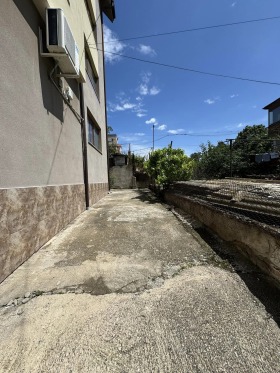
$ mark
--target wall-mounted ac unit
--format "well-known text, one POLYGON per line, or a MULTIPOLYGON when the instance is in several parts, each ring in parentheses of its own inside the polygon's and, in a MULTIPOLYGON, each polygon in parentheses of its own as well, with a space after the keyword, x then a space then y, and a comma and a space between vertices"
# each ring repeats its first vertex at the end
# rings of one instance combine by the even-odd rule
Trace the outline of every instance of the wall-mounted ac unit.
POLYGON ((64 13, 62 9, 54 8, 46 8, 46 45, 51 57, 55 58, 58 61, 60 69, 63 74, 72 75, 79 75, 79 51, 70 28, 66 19, 64 13))

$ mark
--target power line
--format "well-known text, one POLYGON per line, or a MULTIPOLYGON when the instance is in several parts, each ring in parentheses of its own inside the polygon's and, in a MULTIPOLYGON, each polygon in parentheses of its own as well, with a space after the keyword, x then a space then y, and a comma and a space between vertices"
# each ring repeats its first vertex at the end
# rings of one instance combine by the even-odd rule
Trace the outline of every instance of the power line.
POLYGON ((206 134, 194 134, 182 133, 172 134, 168 134, 155 140, 156 141, 158 141, 167 137, 176 136, 184 136, 205 137, 209 137, 224 136, 232 134, 237 132, 229 132, 227 133, 206 134))
POLYGON ((125 38, 108 41, 105 43, 113 43, 123 41, 135 40, 139 39, 157 37, 161 36, 178 34, 203 30, 226 27, 234 26, 244 24, 260 22, 273 20, 280 19, 280 16, 275 16, 273 17, 261 18, 257 19, 241 21, 229 23, 215 25, 198 27, 197 28, 193 28, 181 30, 168 32, 158 33, 139 36, 125 38))
MULTIPOLYGON (((280 140, 278 139, 266 139, 248 140, 244 139, 240 141, 238 138, 238 142, 254 143, 258 143, 261 141, 270 142, 280 140)), ((183 135, 183 136, 188 135, 190 134, 169 134, 157 139, 154 140, 157 141, 158 141, 164 138, 172 136, 178 136, 183 135)), ((152 149, 152 145, 151 146, 144 148, 134 150, 136 151, 140 151, 150 149, 152 149)), ((185 146, 190 147, 199 147, 201 144, 194 145, 192 144, 188 144, 185 146)), ((229 140, 236 141, 236 139, 228 139, 223 142, 228 142, 229 140)), ((132 143, 132 147, 135 146, 140 146, 140 145, 132 143)), ((212 135, 206 135, 206 134, 203 136, 214 136, 212 135)), ((153 143, 151 142, 150 142, 151 144, 153 143)), ((196 136, 198 136, 197 134, 196 136)))
MULTIPOLYGON (((172 136, 188 136, 201 137, 205 137, 210 136, 208 137, 224 136, 231 135, 237 133, 236 131, 228 131, 230 132, 225 132, 207 133, 208 134, 202 133, 191 133, 193 134, 185 133, 171 134, 167 134, 159 138, 155 139, 155 141, 158 141, 164 138, 172 136)), ((126 142, 128 143, 122 143, 118 144, 123 146, 131 144, 131 142, 126 142)), ((140 146, 145 144, 134 144, 134 146, 140 146)), ((149 142, 147 143, 151 143, 153 142, 149 142)))
MULTIPOLYGON (((110 52, 106 51, 105 53, 106 53, 129 59, 140 62, 156 65, 168 68, 170 68, 178 70, 191 72, 199 74, 217 77, 244 81, 262 84, 275 85, 280 86, 280 83, 253 79, 234 76, 222 74, 208 72, 200 70, 193 69, 185 67, 175 66, 177 65, 171 65, 163 63, 146 60, 126 55, 114 52, 110 52)), ((89 47, 91 48, 103 52, 103 50, 98 48, 93 47, 89 47)))
MULTIPOLYGON (((138 149, 136 149, 132 152, 138 152, 139 151, 146 150, 150 149, 151 151, 152 147, 151 145, 150 147, 138 149)), ((134 145, 132 143, 132 149, 134 145)))

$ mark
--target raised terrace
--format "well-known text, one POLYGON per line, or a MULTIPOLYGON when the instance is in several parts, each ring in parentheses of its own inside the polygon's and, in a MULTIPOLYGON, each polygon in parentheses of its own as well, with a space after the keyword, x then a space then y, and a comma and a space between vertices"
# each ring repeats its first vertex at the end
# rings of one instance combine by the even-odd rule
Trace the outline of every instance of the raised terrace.
POLYGON ((236 246, 247 256, 265 272, 275 279, 280 283, 280 187, 279 183, 266 181, 251 181, 226 179, 224 180, 201 180, 175 183, 165 194, 165 198, 167 202, 178 207, 198 220, 205 226, 215 233, 224 240, 232 243, 236 246))

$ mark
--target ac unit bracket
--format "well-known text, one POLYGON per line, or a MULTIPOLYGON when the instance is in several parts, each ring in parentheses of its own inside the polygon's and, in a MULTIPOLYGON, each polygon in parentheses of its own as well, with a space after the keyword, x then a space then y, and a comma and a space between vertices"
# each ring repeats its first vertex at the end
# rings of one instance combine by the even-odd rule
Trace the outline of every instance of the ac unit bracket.
MULTIPOLYGON (((56 53, 44 52, 43 43, 43 39, 42 30, 39 26, 39 46, 40 56, 44 58, 53 58, 56 60, 59 58, 68 58, 68 54, 66 53, 56 53)), ((80 77, 79 75, 75 74, 57 74, 57 77, 63 77, 71 79, 79 79, 80 77)))

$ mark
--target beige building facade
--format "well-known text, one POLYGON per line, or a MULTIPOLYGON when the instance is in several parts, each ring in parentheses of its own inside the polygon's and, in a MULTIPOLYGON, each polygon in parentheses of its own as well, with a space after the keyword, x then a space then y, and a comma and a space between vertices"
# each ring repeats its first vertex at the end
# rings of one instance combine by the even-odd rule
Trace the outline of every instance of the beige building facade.
POLYGON ((108 193, 108 169, 106 105, 104 74, 103 32, 102 26, 104 13, 112 22, 115 17, 114 0, 0 0, 0 42, 1 46, 0 63, 0 87, 1 91, 0 110, 1 137, 0 152, 0 281, 6 278, 9 274, 77 216, 108 193), (61 8, 76 44, 76 54, 78 61, 78 71, 76 75, 63 73, 60 63, 46 47, 46 12, 47 8, 61 8))

